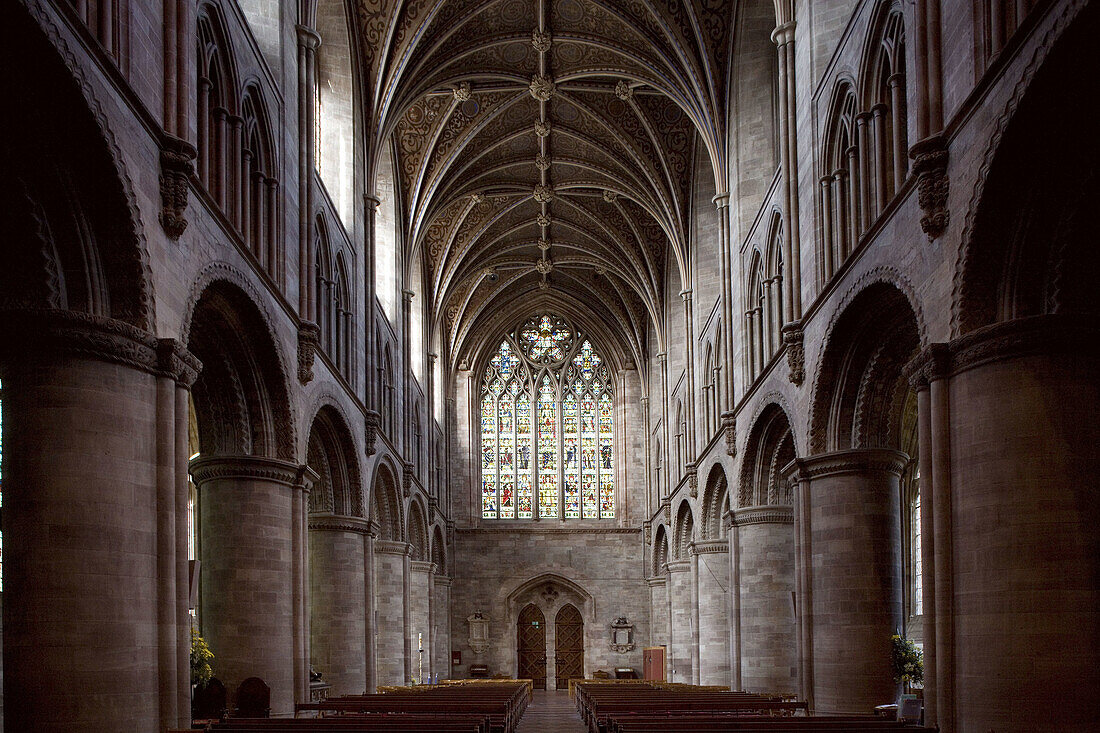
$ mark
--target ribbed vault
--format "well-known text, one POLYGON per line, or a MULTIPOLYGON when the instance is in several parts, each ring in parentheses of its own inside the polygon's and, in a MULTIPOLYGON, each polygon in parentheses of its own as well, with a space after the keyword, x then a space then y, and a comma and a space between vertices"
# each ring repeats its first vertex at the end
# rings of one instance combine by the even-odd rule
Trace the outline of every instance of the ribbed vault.
POLYGON ((427 302, 452 365, 473 345, 466 342, 491 312, 509 303, 527 303, 537 293, 590 309, 588 315, 618 333, 622 354, 641 355, 648 323, 657 327, 663 293, 682 284, 664 282, 668 272, 686 271, 692 172, 695 156, 707 156, 719 193, 725 192, 723 145, 731 7, 728 1, 651 3, 647 0, 361 0, 357 7, 364 45, 361 54, 371 108, 371 132, 375 153, 392 144, 399 183, 406 263, 423 254, 427 302))

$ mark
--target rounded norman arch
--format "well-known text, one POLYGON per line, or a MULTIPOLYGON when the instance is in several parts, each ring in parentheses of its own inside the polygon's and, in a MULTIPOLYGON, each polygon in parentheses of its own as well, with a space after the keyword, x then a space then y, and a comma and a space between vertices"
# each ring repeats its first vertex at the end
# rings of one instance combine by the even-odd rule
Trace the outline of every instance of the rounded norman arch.
POLYGON ((375 524, 379 540, 404 541, 401 494, 395 472, 389 461, 384 457, 377 462, 371 487, 371 505, 370 518, 375 524))
POLYGON ((854 448, 899 446, 902 420, 909 388, 903 373, 904 366, 917 352, 921 343, 919 323, 916 312, 905 293, 894 284, 880 280, 871 283, 858 293, 834 321, 818 368, 812 405, 809 445, 811 454, 854 448))
POLYGON ((652 551, 652 576, 658 576, 663 575, 665 571, 665 567, 669 560, 669 544, 668 535, 664 523, 657 526, 654 536, 654 541, 652 551))
POLYGON ((406 535, 410 544, 411 559, 415 561, 424 561, 430 558, 430 548, 426 517, 426 512, 418 498, 414 498, 410 504, 408 515, 408 527, 406 535))
POLYGON ((677 512, 675 528, 674 560, 680 560, 687 559, 689 546, 694 538, 694 518, 691 506, 688 500, 684 499, 681 503, 677 512))
POLYGON ((238 286, 226 280, 215 280, 208 284, 196 301, 186 328, 189 349, 205 365, 192 390, 197 418, 200 451, 205 454, 266 456, 288 461, 296 460, 296 442, 285 373, 282 369, 275 341, 258 305, 238 286))
POLYGON ((326 404, 319 409, 311 425, 307 447, 307 463, 320 477, 309 494, 309 511, 315 513, 331 513, 343 516, 363 517, 363 508, 360 473, 354 441, 343 417, 332 405, 326 404))
POLYGON ((703 537, 707 539, 720 539, 726 535, 722 516, 729 507, 728 492, 728 483, 725 470, 720 462, 716 462, 708 472, 703 494, 703 514, 702 525, 703 537))
POLYGON ((797 457, 792 428, 786 412, 779 404, 772 402, 763 408, 751 428, 743 459, 737 502, 738 507, 769 505, 791 505, 790 488, 782 474, 782 469, 797 457))

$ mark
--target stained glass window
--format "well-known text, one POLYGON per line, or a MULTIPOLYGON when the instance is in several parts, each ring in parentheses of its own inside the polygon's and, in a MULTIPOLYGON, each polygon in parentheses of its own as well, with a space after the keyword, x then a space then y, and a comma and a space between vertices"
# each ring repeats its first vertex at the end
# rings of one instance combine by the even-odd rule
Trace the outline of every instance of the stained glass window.
POLYGON ((482 518, 518 519, 547 518, 582 519, 613 518, 615 514, 613 397, 610 372, 593 345, 562 318, 547 313, 530 319, 504 339, 489 358, 481 386, 482 518))

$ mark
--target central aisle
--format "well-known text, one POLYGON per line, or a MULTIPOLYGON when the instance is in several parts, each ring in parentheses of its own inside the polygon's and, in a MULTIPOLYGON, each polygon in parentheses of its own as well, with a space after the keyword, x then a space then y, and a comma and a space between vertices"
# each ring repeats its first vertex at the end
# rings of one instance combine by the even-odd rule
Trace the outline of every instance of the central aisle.
POLYGON ((517 733, 588 733, 566 691, 551 691, 535 690, 518 727, 517 733))

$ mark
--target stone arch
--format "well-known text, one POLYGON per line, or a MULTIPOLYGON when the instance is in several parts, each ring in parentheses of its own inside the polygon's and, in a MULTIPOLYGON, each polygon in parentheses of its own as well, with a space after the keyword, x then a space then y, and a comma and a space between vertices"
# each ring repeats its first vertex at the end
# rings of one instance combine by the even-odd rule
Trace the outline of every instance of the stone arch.
POLYGON ((580 610, 586 623, 594 623, 596 616, 596 605, 594 596, 584 587, 578 583, 554 572, 543 572, 519 583, 507 596, 509 619, 516 619, 521 609, 529 603, 533 603, 548 613, 546 617, 551 618, 564 605, 571 603, 580 610))
POLYGON ((411 501, 408 513, 408 526, 406 535, 411 547, 411 559, 419 561, 429 560, 430 556, 430 541, 427 526, 426 513, 422 504, 417 497, 411 501))
POLYGON ((879 280, 864 287, 834 320, 817 372, 812 407, 809 445, 811 454, 850 448, 889 447, 899 445, 902 419, 909 389, 907 380, 903 376, 903 367, 921 346, 920 329, 917 315, 905 293, 894 284, 879 280))
POLYGON ((0 265, 0 307, 64 309, 118 320, 147 331, 153 323, 153 296, 142 226, 131 185, 107 119, 52 21, 33 8, 34 18, 20 4, 8 4, 0 13, 0 23, 9 37, 0 55, 8 71, 0 87, 7 99, 36 99, 35 104, 3 120, 0 166, 4 171, 0 192, 5 202, 0 218, 6 240, 19 245, 6 247, 0 265))
POLYGON ((205 454, 254 455, 294 461, 296 442, 285 373, 282 369, 275 341, 259 308, 246 292, 227 280, 215 280, 204 288, 191 311, 186 331, 188 347, 205 365, 193 388, 201 453, 205 454))
POLYGON ((1094 252, 1100 230, 1088 207, 1100 197, 1100 147, 1092 127, 1092 116, 1078 92, 1080 70, 1100 65, 1100 53, 1093 41, 1100 30, 1100 11, 1091 6, 1075 16, 1077 8, 1068 8, 1039 48, 1002 115, 975 184, 956 268, 953 333, 956 337, 985 326, 1026 317, 1059 313, 1095 316, 1100 310, 1095 284, 1100 276, 1100 259, 1094 252))
POLYGON ((728 496, 728 484, 725 471, 721 463, 717 461, 711 468, 707 476, 703 497, 703 510, 702 529, 703 537, 707 539, 719 539, 724 537, 723 516, 729 505, 728 496))
POLYGON ((652 553, 652 563, 653 561, 652 574, 655 576, 663 574, 665 566, 669 560, 669 542, 666 530, 664 524, 659 524, 655 532, 652 553))
POLYGON ((309 497, 309 512, 327 512, 345 516, 363 516, 362 496, 359 469, 354 442, 346 422, 333 406, 326 404, 319 409, 311 425, 307 447, 307 464, 318 474, 319 480, 314 486, 309 497))
POLYGON ((370 519, 375 523, 379 540, 404 541, 402 504, 397 472, 387 457, 383 456, 376 465, 371 491, 371 506, 370 519))
POLYGON ((436 568, 435 573, 443 575, 448 575, 447 556, 447 551, 444 533, 440 525, 436 525, 432 530, 431 553, 431 561, 435 564, 436 568))
POLYGON ((688 559, 688 548, 694 537, 694 518, 691 506, 688 500, 684 499, 678 508, 674 532, 675 539, 674 548, 674 559, 679 560, 688 559))
POLYGON ((755 420, 751 428, 742 465, 738 495, 738 507, 768 505, 791 505, 790 488, 782 474, 782 469, 797 457, 793 433, 789 419, 784 409, 776 403, 768 403, 755 420))

